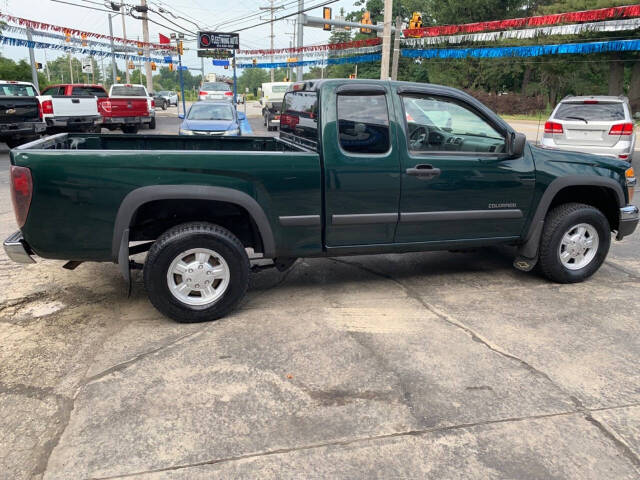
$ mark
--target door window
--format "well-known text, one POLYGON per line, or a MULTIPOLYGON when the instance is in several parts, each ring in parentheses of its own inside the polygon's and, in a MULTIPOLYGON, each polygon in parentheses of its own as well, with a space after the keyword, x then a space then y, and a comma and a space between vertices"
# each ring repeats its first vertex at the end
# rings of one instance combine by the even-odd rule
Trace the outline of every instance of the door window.
POLYGON ((285 94, 282 105, 278 110, 282 109, 280 119, 280 129, 282 138, 289 138, 295 141, 301 141, 306 146, 316 149, 318 138, 318 98, 316 92, 312 91, 296 91, 285 94))
POLYGON ((337 108, 339 141, 342 149, 349 153, 370 154, 382 154, 388 151, 390 147, 389 118, 386 98, 384 94, 376 95, 338 95, 337 108))
POLYGON ((415 152, 430 152, 493 153, 502 153, 506 151, 505 137, 484 119, 469 108, 448 98, 424 96, 402 96, 406 119, 409 150, 415 152))

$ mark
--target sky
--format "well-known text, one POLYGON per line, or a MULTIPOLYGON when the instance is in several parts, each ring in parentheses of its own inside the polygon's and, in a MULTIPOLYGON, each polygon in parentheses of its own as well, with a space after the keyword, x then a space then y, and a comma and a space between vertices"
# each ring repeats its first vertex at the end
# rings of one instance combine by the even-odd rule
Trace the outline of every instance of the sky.
MULTIPOLYGON (((175 19, 164 13, 188 32, 198 31, 192 21, 202 28, 225 32, 264 22, 256 16, 246 20, 238 19, 258 13, 258 7, 269 7, 269 0, 148 0, 149 6, 154 9, 163 8, 189 20, 175 19)), ((103 0, 62 0, 68 3, 60 3, 53 0, 0 0, 0 12, 28 19, 81 30, 109 34, 107 15, 106 8, 103 0)), ((270 28, 268 24, 240 32, 240 45, 242 49, 270 48, 270 28)), ((289 47, 294 26, 294 17, 274 23, 274 48, 289 47)), ((318 28, 304 27, 303 45, 327 43, 330 33, 318 28)), ((0 52, 3 56, 17 60, 28 59, 28 48, 0 45, 0 52)), ((195 52, 195 40, 185 44, 184 66, 200 68, 200 61, 195 52)), ((131 17, 126 17, 127 38, 142 40, 142 22, 131 17)), ((297 0, 273 0, 275 6, 284 6, 274 14, 276 18, 297 11, 297 0)), ((171 30, 149 22, 150 41, 157 42, 159 32, 169 36, 171 30)), ((343 6, 347 12, 354 9, 353 0, 340 0, 330 6, 335 16, 343 6)), ((213 67, 205 58, 205 73, 212 72, 229 75, 229 71, 219 67, 213 67)), ((120 16, 113 18, 114 36, 122 37, 122 21, 120 16)), ((148 17, 170 27, 179 28, 151 12, 148 17)), ((49 61, 63 54, 59 51, 47 49, 46 57, 49 61)), ((45 51, 35 49, 36 62, 45 62, 45 51)), ((306 12, 310 16, 322 17, 322 7, 306 12)), ((321 4, 324 0, 305 0, 305 7, 321 4)), ((55 44, 55 40, 33 37, 37 40, 55 44)), ((139 4, 140 0, 124 0, 129 4, 139 4)), ((118 60, 119 68, 124 69, 124 61, 118 60)), ((268 10, 261 15, 268 18, 268 10)), ((270 61, 267 57, 258 61, 270 61)), ((7 35, 21 37, 14 34, 7 35)))

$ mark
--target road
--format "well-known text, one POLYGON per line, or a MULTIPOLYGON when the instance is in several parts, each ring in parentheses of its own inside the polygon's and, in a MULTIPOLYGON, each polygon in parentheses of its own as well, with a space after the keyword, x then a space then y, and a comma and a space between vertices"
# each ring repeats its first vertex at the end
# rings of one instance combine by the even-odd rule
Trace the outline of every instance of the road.
MULTIPOLYGON (((511 268, 512 250, 492 248, 463 253, 441 252, 299 260, 287 273, 268 270, 253 274, 248 295, 235 313, 214 323, 181 325, 162 317, 147 300, 139 271, 135 274, 131 298, 114 264, 82 264, 75 271, 62 270, 63 262, 46 260, 27 266, 16 265, 0 254, 0 477, 16 479, 126 478, 130 479, 281 478, 578 479, 637 479, 640 474, 640 322, 640 233, 613 244, 608 259, 593 279, 578 285, 558 285, 511 268)), ((8 195, 7 154, 0 154, 0 234, 4 237, 16 228, 8 195)), ((177 119, 161 113, 155 133, 175 133, 177 119)), ((259 135, 262 121, 253 117, 251 122, 259 135)))

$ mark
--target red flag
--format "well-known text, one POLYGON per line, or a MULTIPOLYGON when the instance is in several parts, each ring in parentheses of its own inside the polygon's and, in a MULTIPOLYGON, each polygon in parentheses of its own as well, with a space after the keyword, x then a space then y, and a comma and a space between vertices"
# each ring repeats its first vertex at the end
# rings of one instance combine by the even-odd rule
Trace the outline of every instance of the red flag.
POLYGON ((170 38, 162 34, 159 34, 159 43, 162 44, 170 44, 170 38))

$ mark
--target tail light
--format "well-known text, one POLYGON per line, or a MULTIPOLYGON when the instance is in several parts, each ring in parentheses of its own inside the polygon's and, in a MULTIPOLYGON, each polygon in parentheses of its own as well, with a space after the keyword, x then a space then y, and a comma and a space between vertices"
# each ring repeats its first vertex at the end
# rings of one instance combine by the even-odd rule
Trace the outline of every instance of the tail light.
POLYGON ((33 185, 31 173, 28 168, 19 166, 11 165, 10 171, 11 177, 11 182, 10 186, 12 202, 17 223, 20 228, 23 227, 26 221, 31 201, 33 189, 33 185))
POLYGON ((112 112, 112 105, 110 101, 111 100, 106 100, 99 103, 100 108, 106 113, 108 114, 112 112))
POLYGON ((226 96, 233 96, 233 92, 229 91, 228 91, 223 94, 226 96))
POLYGON ((587 100, 583 101, 583 104, 596 104, 600 103, 596 100, 587 100))
POLYGON ((563 132, 563 128, 562 124, 555 122, 547 121, 545 124, 544 129, 544 133, 558 134, 562 134, 563 132))
POLYGON ((202 96, 206 96, 207 94, 207 92, 205 91, 199 91, 199 95, 202 96))
POLYGON ((155 108, 156 104, 155 105, 155 101, 153 98, 151 101, 151 107, 154 108, 155 108))
POLYGON ((45 101, 41 103, 41 110, 43 114, 53 114, 54 112, 52 100, 45 100, 45 101))
POLYGON ((633 123, 623 123, 621 124, 616 124, 612 126, 609 132, 609 135, 633 135, 633 123))
POLYGON ((628 192, 628 199, 629 199, 628 203, 631 203, 634 195, 634 189, 637 183, 637 179, 636 179, 633 166, 625 171, 625 176, 626 184, 628 192))

